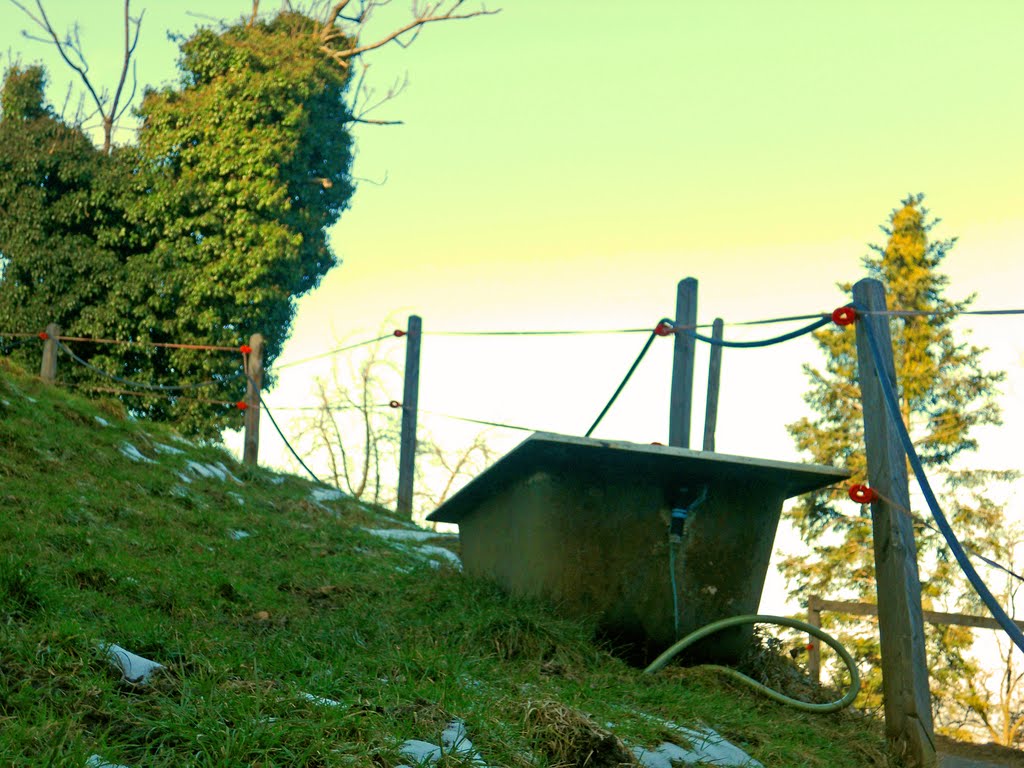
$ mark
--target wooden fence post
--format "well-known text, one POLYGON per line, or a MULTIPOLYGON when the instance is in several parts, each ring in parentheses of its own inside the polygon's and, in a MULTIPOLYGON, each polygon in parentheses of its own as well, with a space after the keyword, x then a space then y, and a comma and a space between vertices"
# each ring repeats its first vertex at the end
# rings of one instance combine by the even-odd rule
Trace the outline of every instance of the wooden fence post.
MULTIPOLYGON (((879 375, 885 376, 897 392, 888 314, 862 314, 856 322, 857 361, 864 423, 869 485, 879 492, 879 498, 871 504, 886 732, 897 753, 904 756, 914 768, 930 768, 936 765, 928 670, 926 660, 920 586, 912 522, 897 507, 910 508, 905 454, 885 407, 879 375), (877 373, 867 336, 868 323, 880 350, 881 358, 877 373)), ((885 291, 881 281, 863 278, 853 286, 853 300, 867 312, 883 312, 887 309, 885 291)))
POLYGON ((247 384, 245 403, 247 407, 244 413, 244 445, 243 460, 245 464, 256 466, 258 463, 260 410, 260 395, 263 379, 264 357, 264 339, 261 334, 257 333, 251 336, 248 345, 251 349, 247 356, 246 370, 247 384))
POLYGON ((409 319, 406 337, 407 342, 401 430, 397 512, 411 516, 414 487, 419 376, 422 329, 421 317, 413 315, 409 319))
MULTIPOLYGON (((816 684, 820 684, 820 647, 821 643, 818 637, 809 634, 808 655, 808 670, 811 680, 816 684)), ((821 599, 814 594, 808 597, 807 618, 807 623, 816 628, 821 629, 821 599)))
MULTIPOLYGON (((715 432, 717 424, 717 413, 720 388, 722 347, 718 345, 711 345, 709 368, 706 407, 704 425, 703 451, 715 451, 715 432)), ((721 341, 723 337, 724 321, 720 318, 716 318, 713 322, 712 338, 716 341, 721 341)))
MULTIPOLYGON (((674 335, 674 355, 670 397, 669 446, 689 448, 691 421, 695 347, 697 342, 689 333, 677 332, 674 335)), ((698 281, 691 277, 680 281, 677 286, 677 298, 675 328, 692 328, 696 325, 698 281)))
POLYGON ((45 332, 46 336, 44 342, 40 375, 43 380, 49 383, 55 383, 57 366, 58 346, 58 338, 62 332, 61 327, 55 323, 51 323, 46 326, 45 332))

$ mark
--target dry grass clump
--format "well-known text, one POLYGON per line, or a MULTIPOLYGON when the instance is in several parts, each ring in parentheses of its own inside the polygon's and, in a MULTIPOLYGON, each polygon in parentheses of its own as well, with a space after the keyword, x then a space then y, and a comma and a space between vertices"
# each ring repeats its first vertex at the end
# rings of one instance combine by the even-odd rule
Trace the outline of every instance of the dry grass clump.
POLYGON ((599 726, 579 711, 554 701, 527 701, 525 708, 526 729, 535 749, 549 760, 552 768, 634 768, 639 765, 631 751, 609 730, 599 726))

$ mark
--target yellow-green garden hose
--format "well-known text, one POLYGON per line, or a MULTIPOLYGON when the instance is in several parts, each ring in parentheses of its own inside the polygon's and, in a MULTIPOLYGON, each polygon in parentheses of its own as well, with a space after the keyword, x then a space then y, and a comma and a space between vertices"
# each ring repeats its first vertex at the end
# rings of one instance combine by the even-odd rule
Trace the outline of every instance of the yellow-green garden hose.
POLYGON ((708 664, 701 667, 717 670, 748 685, 771 699, 804 711, 823 714, 839 711, 852 703, 860 691, 860 679, 855 662, 847 650, 833 637, 820 629, 800 620, 772 615, 740 615, 711 623, 679 640, 659 656, 643 672, 649 675, 660 670, 674 657, 696 641, 721 630, 744 624, 769 623, 797 629, 815 636, 833 648, 848 668, 851 678, 850 688, 842 698, 836 701, 820 704, 805 702, 789 697, 762 684, 737 670, 718 665, 708 664))

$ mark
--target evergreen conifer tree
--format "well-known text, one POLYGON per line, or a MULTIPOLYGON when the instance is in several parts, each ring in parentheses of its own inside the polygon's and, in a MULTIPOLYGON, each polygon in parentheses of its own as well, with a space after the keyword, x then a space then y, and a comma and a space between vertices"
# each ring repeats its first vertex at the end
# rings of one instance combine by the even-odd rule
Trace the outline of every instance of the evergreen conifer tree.
MULTIPOLYGON (((1001 507, 986 496, 988 483, 1009 477, 1004 472, 962 470, 956 460, 977 447, 973 427, 1000 423, 1000 412, 994 398, 1004 374, 981 369, 982 350, 956 338, 953 327, 956 313, 969 307, 974 296, 956 302, 945 295, 950 280, 938 270, 956 240, 931 240, 930 234, 937 221, 929 220, 921 194, 907 197, 882 228, 888 241, 863 260, 867 275, 884 283, 889 309, 914 310, 929 314, 891 318, 891 328, 901 411, 933 486, 945 485, 945 511, 962 541, 977 551, 1000 554, 1001 507)), ((810 553, 788 557, 781 566, 795 596, 819 595, 831 599, 876 600, 870 509, 856 508, 843 491, 831 490, 808 495, 791 511, 792 519, 810 553)), ((851 483, 866 483, 866 461, 854 332, 851 328, 826 327, 813 334, 824 356, 824 367, 804 366, 811 384, 805 399, 815 413, 788 426, 799 448, 817 463, 846 467, 852 472, 851 483)), ((971 643, 971 630, 961 627, 926 625, 927 654, 940 723, 943 706, 964 693, 962 682, 976 670, 966 653, 971 643)), ((953 610, 971 600, 940 535, 922 524, 914 525, 924 608, 953 610)), ((826 621, 868 668, 860 705, 878 706, 881 694, 877 632, 857 620, 829 614, 826 621)), ((851 284, 839 285, 849 295, 851 284)), ((918 520, 930 517, 925 510, 918 520)))

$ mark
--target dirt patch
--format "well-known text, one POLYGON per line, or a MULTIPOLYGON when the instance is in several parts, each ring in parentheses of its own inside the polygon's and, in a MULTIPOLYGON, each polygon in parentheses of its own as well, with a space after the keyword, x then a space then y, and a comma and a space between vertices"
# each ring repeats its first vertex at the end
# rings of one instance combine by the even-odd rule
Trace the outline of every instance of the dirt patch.
POLYGON ((527 701, 525 709, 526 726, 535 750, 545 756, 553 768, 634 768, 639 764, 631 751, 609 730, 599 726, 582 713, 557 702, 549 701, 527 701))

